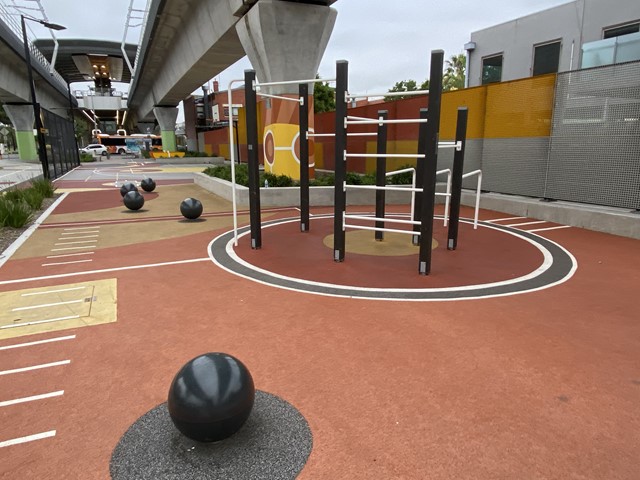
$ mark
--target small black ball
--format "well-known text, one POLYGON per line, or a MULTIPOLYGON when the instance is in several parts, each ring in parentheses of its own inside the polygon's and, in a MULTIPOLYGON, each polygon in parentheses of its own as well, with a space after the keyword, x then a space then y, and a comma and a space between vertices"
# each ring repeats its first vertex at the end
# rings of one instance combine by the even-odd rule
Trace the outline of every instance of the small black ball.
POLYGON ((183 216, 188 219, 197 219, 201 215, 203 211, 203 207, 202 203, 198 200, 193 198, 187 198, 182 201, 180 207, 180 211, 183 216))
POLYGON ((130 182, 126 182, 121 186, 120 190, 121 196, 125 196, 128 192, 132 191, 136 191, 137 192, 138 190, 134 183, 130 182))
POLYGON ((124 203, 127 208, 131 210, 139 210, 143 206, 145 201, 143 196, 136 190, 134 191, 130 191, 125 194, 123 198, 124 203))
POLYGON ((212 442, 222 440, 232 435, 240 429, 250 415, 255 400, 255 389, 252 377, 248 369, 241 361, 230 355, 223 353, 206 353, 191 360, 178 371, 171 384, 168 396, 168 410, 173 423, 180 432, 189 438, 202 442, 212 442))
POLYGON ((143 190, 147 192, 151 192, 156 188, 156 184, 154 180, 150 178, 146 178, 141 181, 141 186, 143 190))

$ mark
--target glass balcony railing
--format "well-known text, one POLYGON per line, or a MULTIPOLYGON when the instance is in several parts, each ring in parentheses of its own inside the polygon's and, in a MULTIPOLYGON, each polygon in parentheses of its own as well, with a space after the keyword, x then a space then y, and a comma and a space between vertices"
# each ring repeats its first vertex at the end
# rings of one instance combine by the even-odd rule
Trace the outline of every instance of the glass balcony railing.
POLYGON ((587 43, 582 46, 582 55, 581 68, 586 68, 640 60, 640 32, 587 43))

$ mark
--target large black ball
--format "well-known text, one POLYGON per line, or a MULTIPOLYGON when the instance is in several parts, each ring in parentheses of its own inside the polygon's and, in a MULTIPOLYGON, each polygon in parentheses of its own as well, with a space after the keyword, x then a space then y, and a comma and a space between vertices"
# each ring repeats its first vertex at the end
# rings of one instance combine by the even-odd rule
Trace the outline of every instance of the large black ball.
POLYGON ((143 196, 136 190, 134 191, 130 191, 125 194, 123 198, 124 203, 127 208, 131 210, 139 210, 143 206, 145 201, 143 196))
POLYGON ((154 180, 150 178, 146 178, 141 181, 141 186, 143 190, 147 192, 151 192, 156 188, 156 184, 154 180))
POLYGON ((125 196, 128 192, 132 191, 136 191, 137 192, 138 190, 134 183, 130 182, 126 182, 121 186, 120 190, 121 196, 125 196))
POLYGON ((199 200, 192 198, 187 198, 181 202, 180 209, 181 213, 185 218, 190 219, 196 219, 202 214, 203 210, 202 204, 199 200))
POLYGON ((181 368, 172 381, 168 396, 168 410, 173 423, 181 433, 191 439, 202 442, 212 442, 222 440, 232 435, 240 429, 250 415, 255 400, 255 389, 252 377, 246 366, 233 356, 223 353, 206 353, 191 360, 181 368))

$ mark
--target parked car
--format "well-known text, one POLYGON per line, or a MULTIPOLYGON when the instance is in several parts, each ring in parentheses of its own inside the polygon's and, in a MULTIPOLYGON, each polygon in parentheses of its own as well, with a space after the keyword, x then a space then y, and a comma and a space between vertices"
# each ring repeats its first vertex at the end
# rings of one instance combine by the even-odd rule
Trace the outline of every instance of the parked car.
POLYGON ((80 149, 80 152, 85 153, 91 154, 95 156, 99 155, 103 156, 107 156, 107 149, 104 145, 100 144, 90 144, 85 147, 80 149))

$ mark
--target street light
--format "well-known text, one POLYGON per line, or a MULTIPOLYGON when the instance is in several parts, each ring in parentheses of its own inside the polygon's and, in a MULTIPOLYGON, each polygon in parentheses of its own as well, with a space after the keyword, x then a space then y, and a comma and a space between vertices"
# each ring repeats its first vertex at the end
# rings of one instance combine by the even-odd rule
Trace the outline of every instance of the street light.
POLYGON ((43 170, 43 175, 46 180, 50 178, 47 156, 46 146, 42 122, 40 115, 40 107, 36 100, 35 86, 33 78, 30 51, 26 31, 26 25, 25 20, 33 21, 53 30, 63 30, 67 28, 60 25, 47 22, 43 20, 21 15, 21 23, 26 65, 27 63, 28 79, 30 88, 31 98, 35 119, 35 124, 37 132, 38 146, 38 154, 43 170))

